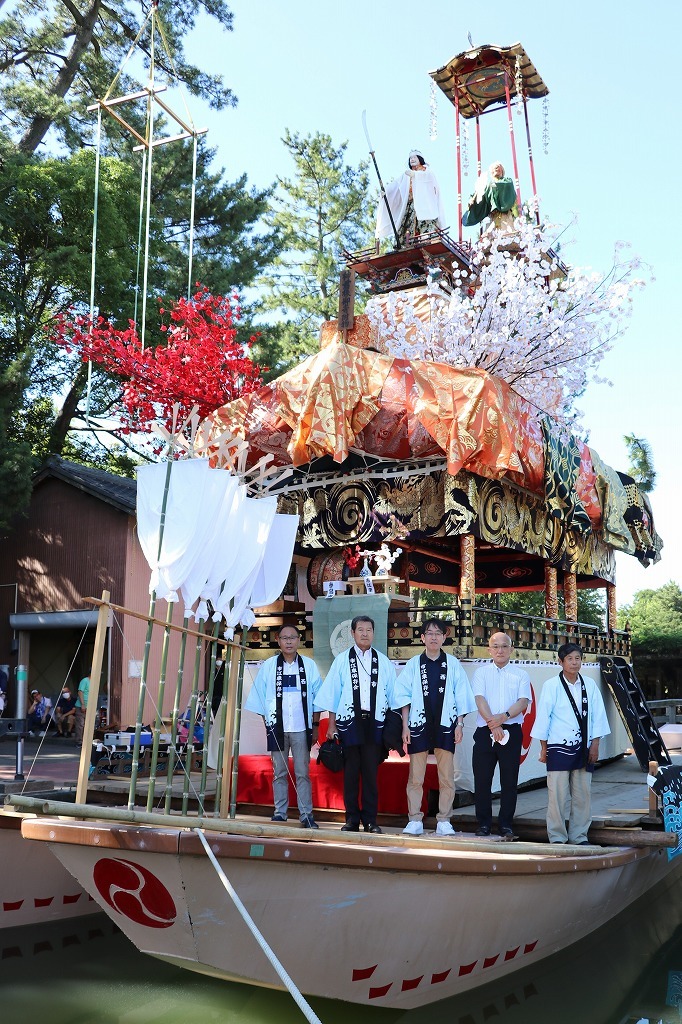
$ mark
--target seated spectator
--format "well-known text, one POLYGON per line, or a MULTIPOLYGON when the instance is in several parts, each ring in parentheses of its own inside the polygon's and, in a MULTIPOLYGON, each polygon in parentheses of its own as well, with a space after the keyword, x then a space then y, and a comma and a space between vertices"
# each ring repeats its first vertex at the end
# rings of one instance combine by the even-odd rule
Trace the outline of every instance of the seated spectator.
POLYGON ((75 719, 76 697, 72 695, 70 690, 67 686, 63 691, 57 702, 55 709, 55 716, 57 736, 73 736, 75 728, 75 719))
POLYGON ((31 690, 31 702, 28 708, 27 715, 27 722, 30 735, 45 729, 48 722, 52 708, 52 701, 48 698, 43 696, 38 689, 31 690))

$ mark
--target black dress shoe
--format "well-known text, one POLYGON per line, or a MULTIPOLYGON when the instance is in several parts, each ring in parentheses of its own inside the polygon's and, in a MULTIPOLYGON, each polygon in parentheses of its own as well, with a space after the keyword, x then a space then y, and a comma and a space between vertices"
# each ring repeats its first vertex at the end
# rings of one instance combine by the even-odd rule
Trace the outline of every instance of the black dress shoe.
POLYGON ((501 838, 505 841, 513 841, 518 840, 519 837, 515 834, 511 828, 506 827, 499 829, 499 834, 501 838))
POLYGON ((376 834, 382 834, 382 829, 378 825, 374 824, 364 825, 365 832, 376 834))
POLYGON ((286 823, 288 819, 284 816, 280 814, 275 814, 269 819, 273 822, 286 823))
POLYGON ((476 831, 475 835, 478 837, 488 837, 491 835, 491 831, 490 827, 486 826, 482 826, 476 831))
POLYGON ((348 832, 360 832, 360 827, 359 823, 353 823, 347 822, 341 826, 341 831, 348 832))
POLYGON ((318 829, 319 827, 311 814, 301 819, 301 827, 308 829, 318 829))

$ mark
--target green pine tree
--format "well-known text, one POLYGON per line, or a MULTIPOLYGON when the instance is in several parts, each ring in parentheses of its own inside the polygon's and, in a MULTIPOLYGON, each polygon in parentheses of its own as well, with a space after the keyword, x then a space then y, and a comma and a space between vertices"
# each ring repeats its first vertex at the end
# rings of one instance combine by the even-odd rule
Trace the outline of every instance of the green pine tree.
POLYGON ((656 480, 656 472, 654 468, 652 451, 647 441, 634 435, 625 435, 624 439, 628 452, 630 463, 628 473, 636 482, 641 491, 648 493, 654 489, 656 480))
MULTIPOLYGON (((255 356, 270 367, 272 374, 277 375, 289 365, 317 351, 319 329, 324 320, 335 318, 338 314, 339 274, 343 266, 343 251, 355 251, 366 247, 372 242, 373 222, 366 161, 355 167, 345 166, 346 142, 337 147, 329 135, 318 132, 305 136, 287 131, 283 141, 293 161, 295 174, 290 178, 279 178, 267 222, 277 234, 283 249, 271 268, 259 281, 263 291, 259 311, 270 315, 255 356)), ((356 304, 358 313, 364 304, 359 293, 356 304)))

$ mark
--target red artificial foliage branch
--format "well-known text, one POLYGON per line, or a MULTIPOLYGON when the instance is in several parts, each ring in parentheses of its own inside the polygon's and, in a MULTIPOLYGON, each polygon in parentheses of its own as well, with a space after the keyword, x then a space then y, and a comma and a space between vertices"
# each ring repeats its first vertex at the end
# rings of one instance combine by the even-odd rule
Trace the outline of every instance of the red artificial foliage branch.
POLYGON ((91 326, 88 316, 59 315, 50 330, 50 339, 69 352, 77 352, 85 363, 90 360, 118 378, 122 384, 121 433, 147 431, 154 422, 161 422, 169 431, 172 427, 173 411, 176 405, 180 422, 196 406, 202 419, 224 404, 259 387, 262 383, 261 369, 245 355, 244 346, 236 340, 235 322, 239 317, 239 308, 226 297, 212 295, 204 286, 189 300, 180 297, 168 311, 160 309, 162 340, 143 349, 133 321, 126 330, 118 329, 101 317, 91 326))

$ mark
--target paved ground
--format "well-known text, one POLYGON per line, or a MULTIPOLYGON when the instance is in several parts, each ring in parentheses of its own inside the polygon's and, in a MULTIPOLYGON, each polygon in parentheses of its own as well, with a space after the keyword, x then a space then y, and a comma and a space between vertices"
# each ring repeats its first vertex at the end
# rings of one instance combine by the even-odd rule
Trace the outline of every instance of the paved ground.
POLYGON ((4 739, 0 744, 0 792, 19 792, 26 782, 25 788, 33 790, 44 787, 62 788, 75 785, 78 776, 79 750, 72 739, 56 739, 52 736, 44 738, 37 737, 27 738, 24 742, 23 771, 24 781, 15 782, 17 762, 16 741, 4 739))

